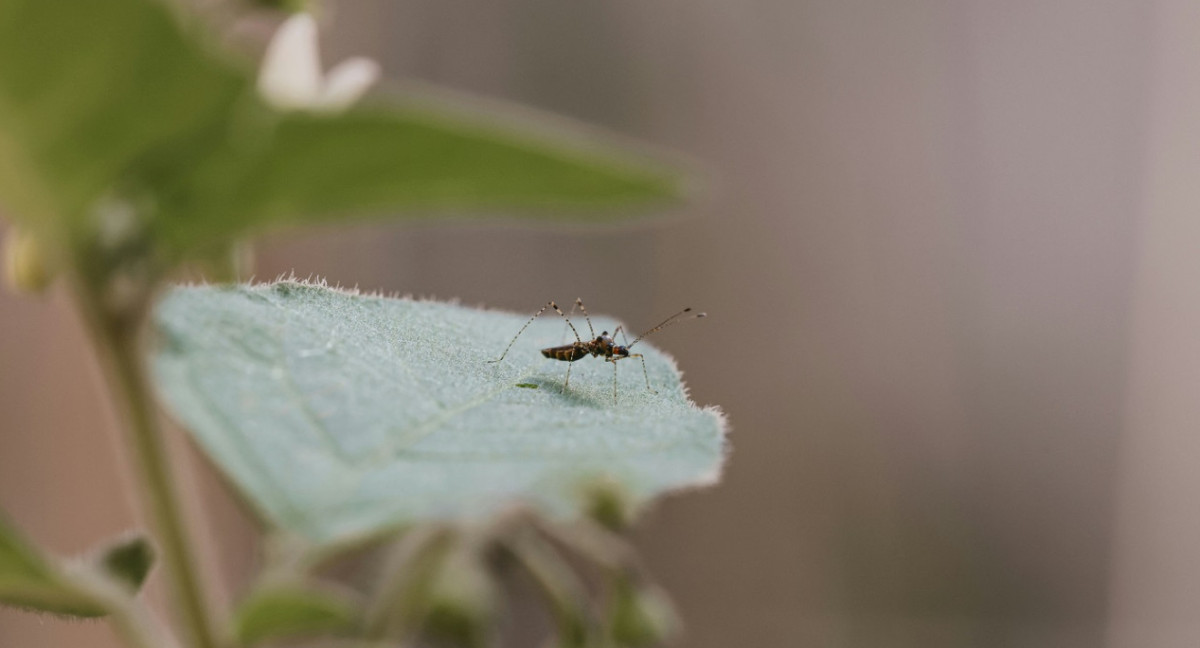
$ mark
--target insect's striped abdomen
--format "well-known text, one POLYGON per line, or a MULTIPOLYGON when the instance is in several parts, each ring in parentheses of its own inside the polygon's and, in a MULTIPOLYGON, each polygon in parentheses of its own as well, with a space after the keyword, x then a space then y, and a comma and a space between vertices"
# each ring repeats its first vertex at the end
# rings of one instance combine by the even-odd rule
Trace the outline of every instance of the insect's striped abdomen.
POLYGON ((584 346, 574 344, 542 349, 541 352, 544 357, 562 361, 571 362, 587 357, 589 353, 588 349, 584 346))

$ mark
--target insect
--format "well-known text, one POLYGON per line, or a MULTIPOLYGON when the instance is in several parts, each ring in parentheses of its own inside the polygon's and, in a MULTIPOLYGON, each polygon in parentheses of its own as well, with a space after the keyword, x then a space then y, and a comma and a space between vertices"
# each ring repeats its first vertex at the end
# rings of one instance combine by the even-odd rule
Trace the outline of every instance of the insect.
MULTIPOLYGON (((572 316, 577 307, 582 312, 588 324, 590 337, 587 341, 583 340, 569 318, 553 300, 549 302, 535 313, 518 332, 498 359, 489 361, 489 363, 498 363, 504 359, 515 342, 535 319, 551 308, 562 317, 576 337, 576 342, 569 344, 541 349, 542 355, 547 358, 572 363, 587 357, 603 357, 605 361, 613 363, 613 392, 614 404, 617 400, 617 374, 616 363, 620 360, 637 357, 641 361, 648 391, 652 391, 643 354, 630 353, 631 348, 644 338, 675 323, 689 319, 705 317, 706 313, 692 313, 692 308, 686 308, 668 318, 656 326, 646 331, 629 343, 624 333, 624 325, 617 327, 611 335, 605 330, 597 337, 582 299, 577 299, 571 310, 572 316), (620 333, 626 344, 618 346, 613 339, 620 333)), ((563 387, 563 393, 568 389, 571 365, 569 365, 563 387)))

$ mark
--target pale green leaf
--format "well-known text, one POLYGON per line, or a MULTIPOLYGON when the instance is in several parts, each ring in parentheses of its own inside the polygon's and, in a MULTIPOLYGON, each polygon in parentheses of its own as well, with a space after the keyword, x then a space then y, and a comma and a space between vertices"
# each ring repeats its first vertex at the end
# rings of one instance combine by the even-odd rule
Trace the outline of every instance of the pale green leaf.
MULTIPOLYGON (((672 360, 643 341, 634 350, 644 353, 654 393, 647 390, 640 363, 634 358, 618 363, 618 403, 613 403, 613 365, 592 357, 572 364, 570 390, 561 392, 567 364, 543 358, 538 349, 566 342, 567 329, 555 315, 539 318, 522 336, 503 363, 492 364, 529 316, 440 303, 363 296, 295 282, 256 286, 177 288, 157 309, 158 348, 155 363, 159 386, 172 411, 269 523, 321 542, 375 532, 414 521, 485 516, 519 500, 563 518, 581 515, 597 480, 613 480, 639 501, 673 489, 712 482, 723 460, 723 419, 717 410, 690 403, 672 360)), ((592 317, 597 330, 616 328, 612 319, 592 317)))
POLYGON ((102 603, 73 584, 58 565, 46 558, 23 538, 0 516, 0 603, 35 610, 78 616, 90 617, 103 615, 105 611, 102 603))

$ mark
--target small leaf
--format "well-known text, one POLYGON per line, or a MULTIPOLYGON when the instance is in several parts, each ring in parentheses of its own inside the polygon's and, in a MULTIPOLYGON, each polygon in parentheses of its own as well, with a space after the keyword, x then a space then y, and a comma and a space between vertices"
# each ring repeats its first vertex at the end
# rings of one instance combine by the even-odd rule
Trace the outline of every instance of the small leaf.
POLYGON ((102 549, 100 556, 100 564, 107 573, 130 590, 135 592, 141 588, 155 561, 155 550, 147 538, 143 536, 135 536, 120 540, 102 549))
POLYGON ((291 637, 347 633, 357 626, 360 616, 358 608, 348 595, 329 589, 319 589, 298 584, 271 584, 254 591, 239 605, 233 626, 240 644, 251 645, 269 640, 291 637))
POLYGON ((83 617, 102 616, 105 612, 103 604, 74 585, 57 565, 45 558, 25 541, 4 519, 0 517, 0 603, 29 609, 83 617))
MULTIPOLYGON (((539 318, 523 333, 503 363, 491 364, 529 317, 440 303, 362 296, 301 283, 287 282, 264 286, 178 288, 165 298, 155 315, 161 342, 155 364, 159 385, 172 410, 269 523, 321 543, 424 520, 483 518, 519 500, 558 517, 580 517, 589 505, 587 490, 598 478, 617 482, 633 501, 644 501, 667 490, 713 482, 723 458, 723 419, 716 409, 701 409, 688 400, 673 361, 647 344, 640 344, 655 392, 648 391, 637 359, 617 363, 619 402, 613 403, 613 365, 592 357, 573 364, 569 391, 562 390, 566 364, 543 358, 538 349, 563 343, 566 330, 562 321, 539 318), (540 385, 536 390, 516 387, 520 383, 540 385)), ((593 316, 596 329, 615 330, 616 321, 593 316)))

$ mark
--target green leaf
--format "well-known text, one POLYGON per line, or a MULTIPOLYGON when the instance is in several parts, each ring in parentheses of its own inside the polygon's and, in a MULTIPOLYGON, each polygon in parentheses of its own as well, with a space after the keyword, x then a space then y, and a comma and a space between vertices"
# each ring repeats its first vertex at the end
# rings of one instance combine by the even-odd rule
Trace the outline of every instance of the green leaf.
MULTIPOLYGON (((231 63, 205 45, 202 25, 188 25, 161 0, 109 0, 93 3, 5 0, 0 6, 0 61, 19 62, 0 66, 0 199, 14 216, 51 233, 54 244, 104 239, 103 206, 113 202, 135 211, 134 228, 170 260, 212 252, 236 238, 272 226, 332 220, 351 215, 398 215, 428 217, 450 210, 534 209, 524 215, 548 219, 570 218, 558 207, 603 207, 675 197, 681 192, 678 174, 612 147, 598 147, 578 136, 546 135, 541 125, 525 126, 419 98, 334 115, 272 110, 257 96, 249 69, 231 63)), ((594 220, 622 214, 592 211, 574 216, 594 220)))
POLYGON ((102 3, 48 2, 41 0, 6 0, 0 4, 0 60, 10 62, 0 67, 0 194, 14 216, 46 227, 53 221, 77 223, 99 197, 124 184, 183 173, 196 151, 205 150, 226 125, 235 100, 249 86, 247 76, 217 60, 187 36, 164 3, 152 0, 106 0, 102 3))
POLYGON ((684 191, 680 173, 609 147, 598 147, 565 133, 551 138, 520 127, 449 106, 399 102, 386 110, 381 106, 357 109, 336 115, 293 113, 280 117, 268 139, 238 160, 220 159, 196 172, 197 180, 167 213, 173 217, 162 232, 178 248, 281 225, 334 220, 347 216, 383 216, 427 219, 454 212, 481 215, 500 210, 539 220, 579 219, 596 221, 628 218, 632 212, 613 209, 625 205, 678 198, 684 191), (235 169, 236 181, 226 178, 235 169))
POLYGON ((358 609, 350 597, 331 589, 319 589, 297 584, 275 584, 256 589, 239 606, 235 616, 234 629, 240 645, 253 645, 263 641, 290 637, 345 633, 355 628, 359 620, 358 609))
POLYGON ((85 617, 102 616, 105 612, 103 604, 74 585, 57 565, 45 558, 25 540, 0 516, 0 603, 35 610, 85 617))
MULTIPOLYGON (((579 517, 589 505, 589 490, 600 478, 614 481, 639 502, 672 489, 713 482, 723 459, 723 418, 715 408, 701 409, 689 401, 672 360, 646 343, 640 345, 655 392, 648 391, 637 359, 618 363, 619 402, 613 403, 613 365, 592 357, 573 364, 569 391, 561 392, 566 364, 541 357, 539 348, 564 343, 567 331, 559 318, 540 317, 521 336, 503 363, 492 364, 529 316, 467 308, 451 304, 362 296, 302 283, 284 282, 275 285, 177 288, 164 299, 155 314, 160 343, 155 362, 159 386, 173 412, 269 522, 319 542, 375 532, 414 521, 484 517, 519 500, 558 517, 579 517)), ((615 330, 614 320, 593 316, 596 329, 615 330)))

